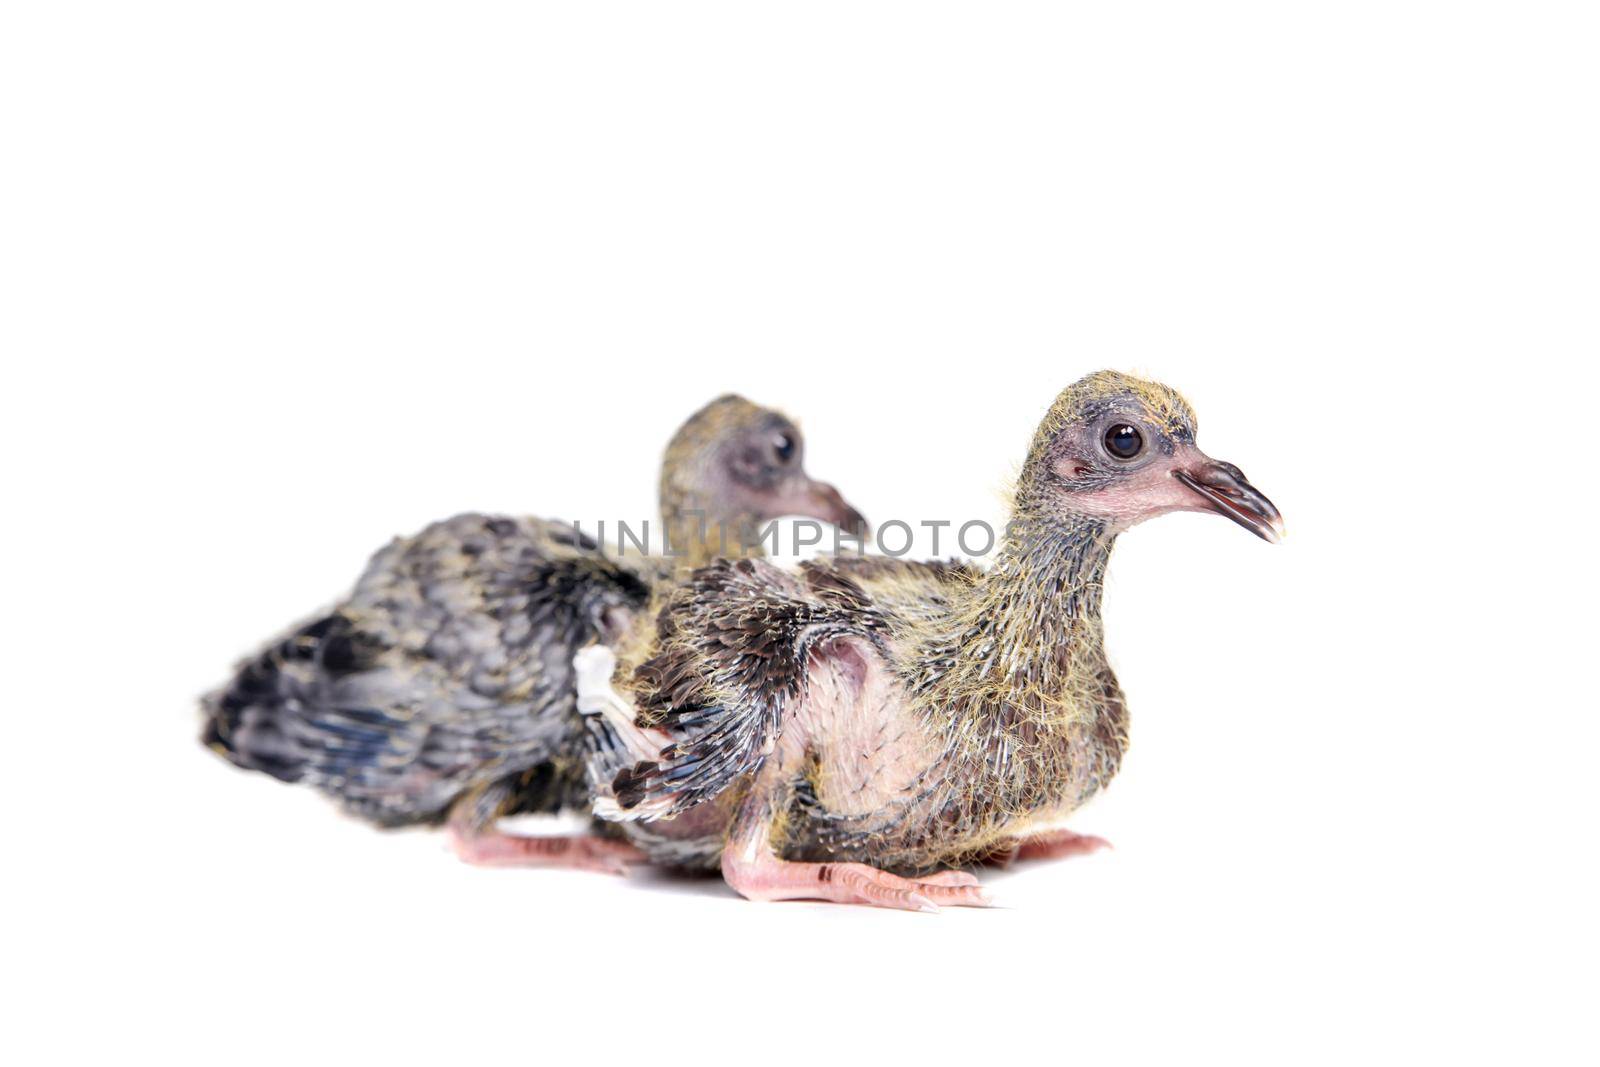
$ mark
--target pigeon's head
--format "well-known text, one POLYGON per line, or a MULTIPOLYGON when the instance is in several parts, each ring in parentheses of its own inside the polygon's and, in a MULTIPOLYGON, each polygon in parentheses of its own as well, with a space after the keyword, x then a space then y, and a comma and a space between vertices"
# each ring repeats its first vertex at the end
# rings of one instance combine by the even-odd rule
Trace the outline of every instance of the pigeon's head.
POLYGON ((736 526, 741 523, 762 523, 781 516, 800 516, 831 523, 852 534, 862 534, 866 526, 864 518, 832 485, 810 478, 804 467, 804 439, 793 421, 781 413, 732 394, 716 398, 691 416, 674 435, 664 456, 660 489, 663 512, 697 513, 713 526, 736 526))
POLYGON ((1059 394, 1035 436, 1019 489, 1019 499, 1039 513, 1100 518, 1119 530, 1161 514, 1176 511, 1212 511, 1223 515, 1271 543, 1283 536, 1282 517, 1270 501, 1247 481, 1237 466, 1208 457, 1195 443, 1195 416, 1187 402, 1170 387, 1113 371, 1101 371, 1079 380, 1059 394))

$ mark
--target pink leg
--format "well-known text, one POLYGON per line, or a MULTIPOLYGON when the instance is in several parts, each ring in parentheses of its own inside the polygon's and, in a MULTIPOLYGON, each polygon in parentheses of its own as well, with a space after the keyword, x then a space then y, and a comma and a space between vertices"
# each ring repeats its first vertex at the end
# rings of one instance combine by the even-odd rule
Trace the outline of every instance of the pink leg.
POLYGON ((644 854, 627 843, 592 835, 569 835, 540 837, 508 834, 495 829, 495 819, 501 811, 505 798, 504 786, 496 785, 469 793, 458 799, 449 813, 448 830, 452 847, 460 859, 471 864, 489 866, 538 866, 592 870, 616 874, 626 874, 629 864, 644 861, 644 854))
POLYGON ((1011 858, 1025 860, 1062 858, 1092 853, 1101 849, 1112 847, 1109 841, 1098 836, 1086 835, 1063 829, 1022 838, 1018 843, 1011 858))
POLYGON ((728 884, 747 899, 764 901, 807 899, 937 913, 940 906, 988 906, 991 900, 974 875, 960 871, 944 871, 922 878, 904 878, 859 862, 793 862, 779 859, 771 850, 766 823, 748 827, 729 842, 722 856, 722 872, 728 884))
POLYGON ((812 899, 916 911, 937 912, 941 906, 988 906, 990 897, 973 876, 960 872, 944 872, 922 879, 904 878, 862 863, 813 863, 791 862, 771 857, 753 866, 724 860, 723 872, 728 884, 749 900, 783 900, 812 899))
POLYGON ((591 870, 614 874, 626 874, 631 865, 645 861, 645 855, 630 844, 590 835, 572 835, 539 837, 509 834, 494 829, 464 830, 452 824, 449 831, 453 848, 459 858, 468 863, 486 866, 537 866, 591 870))

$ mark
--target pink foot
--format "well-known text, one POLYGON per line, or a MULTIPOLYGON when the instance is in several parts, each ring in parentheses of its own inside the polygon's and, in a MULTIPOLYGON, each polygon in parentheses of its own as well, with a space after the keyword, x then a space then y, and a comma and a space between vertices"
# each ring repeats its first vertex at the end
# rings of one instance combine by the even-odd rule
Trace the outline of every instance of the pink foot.
POLYGON ((452 826, 450 832, 452 846, 458 857, 468 863, 487 866, 537 866, 591 870, 614 874, 625 874, 631 865, 645 861, 643 853, 627 843, 590 835, 555 836, 539 837, 508 834, 492 829, 468 831, 452 826))
POLYGON ((1087 854, 1112 847, 1109 841, 1097 836, 1079 834, 1069 830, 1058 830, 1022 838, 1010 858, 1026 860, 1062 858, 1087 854))
POLYGON ((752 860, 730 853, 724 854, 723 873, 728 884, 749 900, 784 900, 809 899, 907 910, 937 912, 940 906, 989 906, 990 898, 975 876, 961 871, 944 871, 921 878, 904 878, 862 863, 812 863, 784 861, 766 854, 752 860))

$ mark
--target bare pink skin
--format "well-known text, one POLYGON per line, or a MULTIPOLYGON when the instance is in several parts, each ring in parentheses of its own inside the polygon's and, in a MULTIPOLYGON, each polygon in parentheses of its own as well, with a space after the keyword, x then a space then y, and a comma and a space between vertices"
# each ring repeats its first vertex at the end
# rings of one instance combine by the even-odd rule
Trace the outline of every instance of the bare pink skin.
MULTIPOLYGON (((754 785, 753 794, 758 796, 807 758, 820 759, 823 772, 818 790, 831 809, 849 813, 877 810, 890 798, 906 794, 916 773, 930 759, 915 731, 904 731, 889 745, 881 737, 901 699, 898 683, 865 648, 847 638, 832 645, 812 665, 808 687, 770 761, 754 785), (866 764, 855 754, 876 749, 878 757, 866 764)), ((954 870, 908 879, 858 862, 798 862, 781 859, 773 850, 768 819, 759 816, 748 823, 736 823, 720 860, 725 881, 745 898, 756 900, 818 900, 916 911, 936 911, 942 906, 988 906, 991 898, 972 873, 954 870)), ((1090 853, 1109 846, 1105 839, 1065 829, 1020 837, 1016 845, 1000 862, 1016 859, 1049 859, 1090 853)))
POLYGON ((547 867, 589 870, 618 875, 626 874, 631 865, 646 861, 645 854, 627 843, 590 835, 570 835, 539 837, 509 834, 491 828, 472 830, 452 821, 449 831, 452 846, 460 860, 475 865, 505 867, 547 867))
MULTIPOLYGON (((819 760, 819 795, 831 810, 852 814, 873 812, 912 789, 919 770, 933 759, 929 740, 916 731, 892 732, 894 710, 904 702, 900 684, 875 655, 852 639, 841 639, 813 660, 807 688, 751 794, 760 797, 796 772, 808 760, 819 760), (876 757, 864 762, 859 753, 872 750, 876 757)), ((692 809, 693 821, 682 815, 650 824, 657 835, 697 837, 728 827, 728 840, 721 853, 721 871, 729 887, 751 900, 817 900, 906 910, 935 911, 941 906, 987 906, 991 900, 974 874, 953 869, 917 878, 907 878, 858 862, 799 862, 782 859, 771 845, 770 818, 754 813, 750 822, 740 823, 738 805, 723 803, 692 809)), ((1015 847, 995 860, 1005 864, 1016 858, 1048 858, 1086 853, 1109 845, 1103 839, 1066 831, 1019 836, 1015 847)), ((634 741, 644 753, 656 751, 668 739, 640 736, 634 741)))
POLYGON ((988 906, 992 901, 975 876, 963 871, 944 871, 921 878, 904 878, 862 863, 844 862, 819 863, 784 861, 773 854, 765 823, 729 842, 722 856, 722 872, 726 883, 750 900, 815 900, 935 913, 943 906, 988 906))
MULTIPOLYGON (((912 732, 893 744, 883 744, 882 737, 899 696, 898 681, 856 641, 846 639, 833 644, 812 668, 806 693, 795 709, 791 723, 755 786, 756 793, 789 775, 813 752, 823 765, 821 796, 832 810, 848 813, 871 812, 911 788, 918 770, 930 761, 924 739, 912 732), (879 748, 879 758, 863 762, 856 753, 879 748)), ((772 848, 768 820, 754 826, 736 826, 722 855, 722 872, 728 884, 746 898, 756 900, 818 900, 918 911, 938 911, 940 906, 988 906, 991 900, 974 875, 953 869, 918 878, 906 878, 857 862, 798 862, 781 859, 772 848)))
MULTIPOLYGON (((1157 516, 1174 512, 1222 513, 1272 543, 1283 539, 1282 517, 1265 497, 1252 487, 1237 468, 1214 460, 1190 442, 1177 446, 1171 456, 1156 454, 1132 468, 1111 485, 1074 496, 1073 511, 1106 519, 1120 531, 1157 516)), ((1074 479, 1086 465, 1071 455, 1057 461, 1054 469, 1065 478, 1074 479)), ((1079 451, 1092 447, 1084 440, 1079 451)))
POLYGON ((1088 854, 1112 847, 1109 841, 1098 836, 1079 834, 1073 831, 1062 829, 1023 838, 1012 852, 1008 860, 1029 860, 1056 859, 1088 854))
MULTIPOLYGON (((811 653, 801 698, 783 712, 784 721, 744 799, 713 814, 711 825, 725 818, 731 829, 720 856, 724 880, 745 898, 757 900, 820 900, 908 910, 936 911, 940 905, 985 906, 990 900, 973 875, 956 870, 921 878, 907 878, 858 862, 799 862, 785 859, 772 831, 789 784, 806 775, 823 809, 841 816, 871 816, 909 797, 918 797, 898 814, 904 825, 915 827, 932 814, 919 808, 918 780, 939 762, 943 740, 929 723, 904 715, 913 703, 899 674, 887 668, 882 651, 857 638, 845 636, 811 653)), ((1054 447, 1054 471, 1067 482, 1083 479, 1083 489, 1044 505, 1063 517, 1096 516, 1113 533, 1160 514, 1176 511, 1218 512, 1271 542, 1282 537, 1281 515, 1233 466, 1212 460, 1188 441, 1129 458, 1113 479, 1092 478, 1100 425, 1068 427, 1076 437, 1054 447)), ((1026 828, 1037 819, 1064 816, 1083 789, 1075 768, 1059 784, 1057 810, 1016 813, 1012 825, 995 827, 1013 845, 994 848, 990 862, 1062 858, 1110 848, 1106 839, 1065 830, 1029 835, 1026 828)), ((649 759, 650 737, 628 738, 649 759)), ((696 825, 690 837, 713 827, 696 825)))
MULTIPOLYGON (((1073 507, 1077 512, 1110 520, 1122 530, 1157 516, 1176 512, 1208 512, 1214 510, 1207 502, 1173 476, 1175 471, 1198 469, 1211 462, 1211 458, 1191 443, 1177 448, 1171 456, 1156 456, 1109 487, 1079 494, 1073 499, 1073 507)), ((1061 473, 1069 478, 1075 475, 1070 462, 1061 473)))

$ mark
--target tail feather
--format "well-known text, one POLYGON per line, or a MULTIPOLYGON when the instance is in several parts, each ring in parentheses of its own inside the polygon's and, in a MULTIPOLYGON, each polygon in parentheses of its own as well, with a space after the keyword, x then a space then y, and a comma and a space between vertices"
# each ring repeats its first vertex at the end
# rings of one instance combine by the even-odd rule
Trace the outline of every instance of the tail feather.
POLYGON ((301 781, 314 754, 320 766, 354 765, 374 757, 388 743, 387 717, 378 709, 358 707, 330 708, 311 691, 326 680, 361 668, 363 656, 352 621, 336 612, 303 626, 243 664, 228 685, 204 698, 202 743, 239 766, 259 771, 286 782, 301 781), (296 711, 316 701, 320 704, 315 739, 297 727, 296 711))

